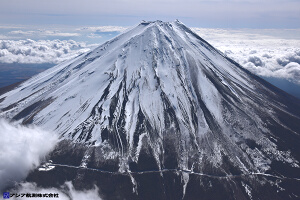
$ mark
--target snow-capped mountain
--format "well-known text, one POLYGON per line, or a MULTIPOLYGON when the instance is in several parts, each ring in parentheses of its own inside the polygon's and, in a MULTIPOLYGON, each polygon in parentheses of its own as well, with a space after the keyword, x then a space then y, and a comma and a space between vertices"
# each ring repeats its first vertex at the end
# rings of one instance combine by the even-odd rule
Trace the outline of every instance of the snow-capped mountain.
MULTIPOLYGON (((179 21, 171 22, 154 21, 142 23, 91 51, 54 67, 39 74, 0 96, 0 116, 11 119, 16 123, 35 124, 47 130, 54 131, 61 135, 62 141, 52 156, 54 163, 76 166, 80 166, 88 171, 89 168, 112 171, 118 179, 123 176, 128 178, 112 186, 115 193, 111 194, 97 182, 107 199, 125 198, 130 199, 196 199, 201 196, 205 199, 222 199, 223 194, 230 199, 257 199, 257 197, 279 199, 292 198, 300 198, 300 193, 294 188, 300 185, 300 145, 300 101, 290 96, 247 71, 205 41, 179 21), (131 185, 124 188, 125 183, 131 185)), ((83 175, 76 171, 75 179, 80 186, 94 179, 86 171, 83 175)), ((101 177, 109 182, 107 177, 101 177)))

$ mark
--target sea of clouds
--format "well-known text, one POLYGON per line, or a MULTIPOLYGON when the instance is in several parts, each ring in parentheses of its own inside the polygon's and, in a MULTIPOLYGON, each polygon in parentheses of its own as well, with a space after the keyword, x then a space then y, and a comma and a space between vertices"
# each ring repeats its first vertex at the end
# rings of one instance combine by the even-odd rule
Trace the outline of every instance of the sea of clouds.
MULTIPOLYGON (((300 85, 300 29, 219 29, 197 28, 191 28, 197 33, 215 47, 253 73, 260 76, 286 79, 300 85)), ((93 42, 105 38, 109 39, 126 30, 128 27, 114 26, 95 26, 91 27, 75 27, 70 31, 61 31, 53 29, 33 31, 27 30, 25 31, 18 27, 14 31, 7 32, 6 37, 33 38, 61 37, 61 39, 50 40, 44 39, 19 39, 21 40, 13 39, 0 40, 0 63, 49 63, 56 64, 75 57, 96 47, 100 44, 93 43, 79 42, 93 38, 93 42), (75 40, 65 40, 64 37, 71 37, 75 40)))
POLYGON ((18 26, 8 26, 0 25, 0 63, 36 64, 41 64, 46 63, 57 64, 66 60, 71 59, 96 47, 101 43, 106 42, 104 41, 117 35, 127 29, 129 27, 113 26, 95 26, 63 28, 61 27, 56 28, 52 27, 42 28, 18 26))
POLYGON ((44 63, 50 63, 57 64, 64 61, 75 57, 79 55, 88 51, 96 45, 88 45, 83 42, 77 42, 73 40, 39 40, 37 41, 29 39, 25 40, 0 40, 0 62, 3 63, 39 64, 44 63))
POLYGON ((300 30, 297 29, 293 30, 259 30, 243 29, 239 30, 209 29, 194 28, 192 29, 215 47, 253 73, 260 76, 286 79, 295 83, 300 84, 300 39, 296 34, 300 34, 300 30))

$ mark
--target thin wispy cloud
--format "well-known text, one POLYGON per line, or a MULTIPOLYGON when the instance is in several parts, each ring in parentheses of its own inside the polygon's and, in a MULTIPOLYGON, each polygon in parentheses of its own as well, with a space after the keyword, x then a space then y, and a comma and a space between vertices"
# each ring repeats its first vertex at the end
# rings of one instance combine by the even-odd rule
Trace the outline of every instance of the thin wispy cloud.
POLYGON ((18 39, 22 39, 22 37, 16 36, 9 36, 1 34, 0 35, 0 40, 7 40, 18 39))
POLYGON ((70 40, 83 41, 90 44, 95 43, 100 43, 104 42, 112 37, 117 35, 126 30, 129 27, 117 26, 53 26, 36 26, 38 25, 18 26, 16 24, 15 28, 10 28, 9 25, 2 25, 2 29, 0 25, 0 40, 24 40, 28 39, 37 40, 53 40, 57 39, 62 40, 70 40))
POLYGON ((128 27, 116 26, 101 26, 95 27, 97 26, 94 26, 90 27, 84 27, 76 29, 76 31, 94 32, 121 32, 125 31, 128 27))
POLYGON ((29 31, 15 30, 17 31, 12 31, 7 34, 12 35, 23 35, 29 37, 27 36, 32 36, 34 35, 35 37, 39 36, 46 37, 50 36, 55 37, 76 37, 81 35, 78 33, 70 33, 57 31, 45 30, 29 31))
POLYGON ((89 38, 94 38, 92 39, 97 38, 102 38, 102 36, 98 34, 92 33, 91 33, 86 36, 89 38))

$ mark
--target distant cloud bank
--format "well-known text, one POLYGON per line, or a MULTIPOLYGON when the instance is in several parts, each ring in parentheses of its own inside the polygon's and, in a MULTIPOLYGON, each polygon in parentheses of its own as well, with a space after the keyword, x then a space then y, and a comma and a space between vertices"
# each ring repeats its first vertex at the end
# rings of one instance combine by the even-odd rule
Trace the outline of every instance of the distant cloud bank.
POLYGON ((206 29, 194 28, 193 30, 215 47, 253 73, 260 76, 269 77, 281 78, 289 80, 300 85, 300 38, 295 38, 288 36, 292 32, 300 35, 300 30, 297 29, 293 30, 254 30, 249 29, 235 30, 213 29, 206 29))
POLYGON ((78 26, 62 27, 52 27, 16 26, 0 26, 0 63, 7 63, 36 64, 49 63, 56 64, 75 57, 92 49, 99 45, 99 43, 104 42, 126 30, 129 27, 115 26, 88 26, 82 27, 78 26))
MULTIPOLYGON (((191 28, 197 33, 215 47, 253 73, 260 76, 282 78, 300 84, 300 29, 219 29, 197 28, 191 28)), ((43 28, 32 30, 19 26, 14 27, 0 26, 0 30, 8 30, 5 35, 0 35, 0 39, 3 38, 6 40, 0 40, 0 63, 32 63, 36 64, 43 63, 49 63, 56 64, 75 57, 96 47, 98 42, 104 42, 113 37, 126 30, 129 27, 115 26, 96 26, 76 27, 57 29, 47 29, 43 28), (52 38, 50 37, 62 38, 59 40, 45 40, 40 38, 52 38), (73 40, 65 40, 68 38, 73 38, 73 40), (88 42, 79 42, 81 41, 90 41, 88 42), (23 39, 25 38, 33 38, 31 39, 23 39)))
MULTIPOLYGON (((120 33, 126 30, 129 27, 117 26, 65 26, 67 27, 61 26, 54 27, 50 26, 37 26, 39 27, 31 26, 18 26, 0 25, 0 40, 25 40, 29 38, 33 40, 57 39, 64 40, 70 40, 70 39, 78 41, 85 41, 89 38, 101 38, 108 35, 115 36, 120 33)), ((92 43, 95 43, 95 39, 92 43)))
POLYGON ((116 26, 92 26, 90 27, 83 27, 76 29, 77 31, 94 32, 121 32, 125 31, 128 27, 116 26))
POLYGON ((96 45, 88 45, 83 42, 77 42, 73 40, 40 40, 36 41, 34 40, 28 39, 26 40, 16 40, 18 41, 10 40, 0 40, 0 62, 5 63, 52 63, 57 64, 61 62, 75 57, 90 50, 92 48, 96 45))
POLYGON ((50 36, 59 37, 73 37, 80 36, 80 34, 78 33, 73 33, 63 32, 52 30, 45 30, 29 31, 15 30, 17 31, 12 31, 7 34, 19 36, 30 36, 37 35, 46 37, 50 36))

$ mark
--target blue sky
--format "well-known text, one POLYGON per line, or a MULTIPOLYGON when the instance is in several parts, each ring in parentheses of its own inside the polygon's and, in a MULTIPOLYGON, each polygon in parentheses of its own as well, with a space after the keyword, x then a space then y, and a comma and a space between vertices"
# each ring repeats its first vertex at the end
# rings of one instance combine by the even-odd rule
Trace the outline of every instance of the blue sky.
POLYGON ((189 26, 220 28, 300 28, 300 0, 199 0, 108 0, 50 0, 1 0, 0 5, 0 24, 53 24, 76 25, 110 25, 131 26, 142 20, 153 20, 160 19, 166 21, 171 21, 177 18, 189 26))

